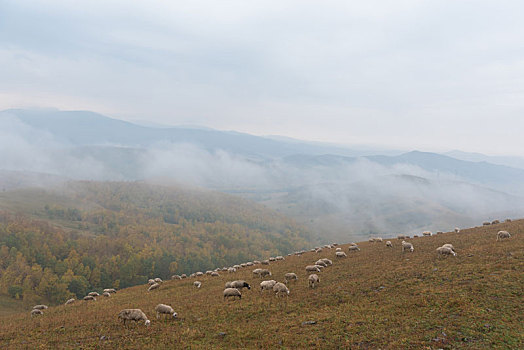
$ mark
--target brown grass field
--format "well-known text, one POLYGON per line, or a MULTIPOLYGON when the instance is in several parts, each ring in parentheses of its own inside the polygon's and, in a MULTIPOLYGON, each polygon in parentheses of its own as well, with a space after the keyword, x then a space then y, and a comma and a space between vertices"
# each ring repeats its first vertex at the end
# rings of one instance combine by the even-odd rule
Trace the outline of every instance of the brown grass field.
POLYGON ((401 253, 400 240, 392 239, 394 248, 387 248, 384 243, 360 243, 361 252, 348 253, 346 245, 341 246, 349 257, 336 260, 334 249, 290 257, 269 266, 275 280, 282 281, 286 272, 296 272, 300 280, 289 283, 291 292, 288 298, 278 298, 268 292, 261 294, 258 286, 261 279, 254 278, 250 266, 232 274, 222 272, 220 277, 203 276, 198 278, 202 283, 201 289, 193 288, 193 279, 165 282, 159 290, 148 292, 144 285, 121 290, 110 298, 99 297, 96 302, 77 301, 74 305, 50 307, 43 316, 31 319, 28 312, 0 317, 0 349, 76 348, 81 349, 275 349, 524 349, 524 219, 508 223, 465 229, 460 232, 408 239, 415 247, 414 253, 401 253), (305 266, 323 257, 329 257, 335 263, 320 273, 320 285, 315 289, 308 289, 305 266), (242 300, 224 301, 222 295, 224 282, 243 278, 252 285, 251 291, 244 290, 242 300), (141 308, 151 320, 151 327, 132 323, 124 327, 116 316, 122 308, 141 308), (154 308, 157 303, 168 303, 179 313, 179 319, 156 320, 154 308), (435 249, 445 243, 453 243, 458 257, 438 257, 435 249), (496 232, 507 229, 512 235, 511 239, 496 242, 496 232), (313 320, 316 324, 304 324, 313 320))

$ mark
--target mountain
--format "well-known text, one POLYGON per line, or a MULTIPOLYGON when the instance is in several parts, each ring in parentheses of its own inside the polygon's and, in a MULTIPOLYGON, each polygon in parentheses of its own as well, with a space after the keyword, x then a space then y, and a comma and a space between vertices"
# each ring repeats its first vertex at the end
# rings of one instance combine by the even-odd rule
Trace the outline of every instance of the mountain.
POLYGON ((494 164, 509 166, 510 167, 524 169, 524 157, 508 156, 489 156, 479 153, 465 152, 458 150, 452 150, 443 154, 451 157, 462 160, 477 162, 486 162, 494 164))
MULTIPOLYGON (((152 349, 175 348, 208 349, 307 349, 522 349, 524 345, 522 316, 524 312, 522 300, 522 262, 524 258, 524 219, 506 223, 462 229, 460 233, 450 232, 431 236, 408 239, 414 246, 414 252, 402 253, 400 240, 392 239, 393 248, 386 247, 384 243, 359 242, 359 252, 348 252, 348 244, 338 246, 349 256, 335 259, 335 249, 324 248, 321 252, 306 252, 300 256, 292 255, 263 266, 273 274, 267 279, 283 282, 285 273, 292 272, 297 274, 299 280, 288 283, 289 296, 275 297, 273 292, 260 290, 259 284, 262 280, 251 272, 260 265, 240 269, 234 273, 220 272, 218 277, 200 276, 201 287, 197 289, 192 283, 198 278, 165 281, 158 289, 148 293, 146 284, 119 290, 110 297, 98 297, 96 301, 77 301, 70 305, 51 306, 41 317, 30 318, 31 303, 21 313, 0 317, 0 346, 4 349, 33 348, 107 348, 152 349), (308 275, 304 268, 320 258, 330 258, 334 264, 317 273, 321 281, 313 288, 308 287, 308 275), (143 322, 129 322, 124 326, 116 315, 124 308, 141 308, 152 323, 147 328, 143 322), (233 280, 246 280, 252 289, 242 289, 242 299, 223 300, 224 283, 233 280), (168 317, 156 318, 154 308, 159 303, 171 305, 178 314, 176 319, 168 317), (453 244, 457 256, 438 256, 435 249, 446 243, 453 244), (507 230, 513 235, 510 239, 495 241, 498 230, 507 230)), ((235 264, 244 263, 248 260, 236 260, 235 264)))

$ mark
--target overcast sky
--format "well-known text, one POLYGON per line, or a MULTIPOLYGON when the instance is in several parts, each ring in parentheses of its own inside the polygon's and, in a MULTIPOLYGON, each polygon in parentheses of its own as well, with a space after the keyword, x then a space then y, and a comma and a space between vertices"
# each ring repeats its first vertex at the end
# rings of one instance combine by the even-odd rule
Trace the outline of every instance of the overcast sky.
POLYGON ((440 151, 454 149, 487 153, 524 155, 524 1, 439 0, 385 1, 198 1, 134 0, 112 1, 0 0, 0 108, 53 107, 69 110, 90 110, 126 120, 143 120, 170 125, 191 124, 263 135, 276 134, 303 139, 352 144, 383 145, 396 148, 440 151))

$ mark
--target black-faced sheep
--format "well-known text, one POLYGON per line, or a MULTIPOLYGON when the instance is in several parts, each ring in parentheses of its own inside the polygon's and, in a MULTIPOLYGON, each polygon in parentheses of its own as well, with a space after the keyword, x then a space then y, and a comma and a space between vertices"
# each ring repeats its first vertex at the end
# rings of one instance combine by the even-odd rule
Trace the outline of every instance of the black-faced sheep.
POLYGON ((234 288, 238 289, 240 290, 244 288, 251 289, 250 285, 245 281, 243 280, 236 280, 231 283, 231 287, 234 288))

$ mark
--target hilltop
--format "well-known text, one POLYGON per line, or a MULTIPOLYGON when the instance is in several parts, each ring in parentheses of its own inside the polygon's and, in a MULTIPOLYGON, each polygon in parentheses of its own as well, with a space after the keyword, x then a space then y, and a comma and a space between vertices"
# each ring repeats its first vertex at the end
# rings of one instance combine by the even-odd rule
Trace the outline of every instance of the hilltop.
MULTIPOLYGON (((393 239, 393 248, 387 248, 384 243, 359 242, 360 252, 349 253, 346 259, 335 259, 335 249, 324 249, 321 253, 309 252, 299 256, 293 255, 268 266, 275 280, 282 281, 285 272, 296 272, 300 280, 290 283, 290 297, 280 299, 258 291, 259 278, 253 278, 252 268, 245 268, 233 274, 222 273, 219 277, 201 276, 202 288, 195 289, 192 278, 166 281, 158 291, 147 292, 147 285, 142 285, 120 290, 110 298, 100 298, 94 303, 78 302, 70 306, 51 307, 42 317, 31 319, 28 311, 2 319, 0 343, 3 348, 37 347, 70 348, 225 348, 270 348, 439 349, 520 348, 524 347, 523 324, 524 219, 511 222, 477 227, 425 237, 408 239, 416 247, 413 253, 401 253, 399 240, 393 239), (148 329, 142 324, 123 326, 116 318, 122 308, 141 308, 152 320, 148 329), (320 285, 315 290, 307 287, 305 267, 323 257, 331 258, 334 264, 320 273, 320 285), (252 285, 252 290, 244 291, 242 300, 224 301, 222 295, 225 281, 242 278, 252 285), (153 309, 157 303, 171 304, 179 315, 179 320, 156 320, 153 309), (445 243, 453 243, 457 252, 457 257, 438 257, 434 249, 445 243), (496 242, 496 232, 506 230, 512 233, 512 239, 496 242)), ((349 245, 340 245, 346 253, 349 245)))

